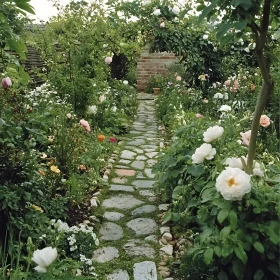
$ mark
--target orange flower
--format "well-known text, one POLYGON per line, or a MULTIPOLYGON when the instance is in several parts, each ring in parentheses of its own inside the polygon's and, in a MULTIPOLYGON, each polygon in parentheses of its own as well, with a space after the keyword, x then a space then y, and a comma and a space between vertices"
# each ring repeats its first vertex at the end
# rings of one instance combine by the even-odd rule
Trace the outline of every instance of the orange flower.
POLYGON ((43 176, 47 175, 46 174, 46 172, 42 170, 39 170, 39 173, 43 176))
POLYGON ((88 168, 84 165, 81 165, 79 166, 81 171, 86 171, 87 169, 88 168))
POLYGON ((97 138, 99 142, 103 142, 105 140, 105 136, 101 134, 100 133, 97 137, 97 138))
POLYGON ((60 172, 60 171, 57 167, 57 166, 52 165, 51 167, 50 165, 50 170, 55 173, 59 174, 60 172))

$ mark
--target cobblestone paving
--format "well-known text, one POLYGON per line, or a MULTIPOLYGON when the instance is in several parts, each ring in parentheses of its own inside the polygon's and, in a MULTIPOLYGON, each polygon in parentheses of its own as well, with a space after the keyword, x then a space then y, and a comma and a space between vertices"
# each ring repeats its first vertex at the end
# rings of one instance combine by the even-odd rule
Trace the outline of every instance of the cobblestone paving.
POLYGON ((154 180, 154 175, 152 172, 152 167, 156 162, 157 155, 159 150, 160 140, 158 133, 158 125, 155 119, 154 112, 154 101, 151 95, 139 94, 139 108, 137 113, 137 117, 132 126, 130 132, 124 140, 125 142, 119 158, 115 163, 109 177, 109 192, 105 199, 101 202, 101 209, 104 210, 103 220, 99 233, 101 243, 101 247, 94 252, 93 260, 101 264, 105 263, 111 268, 110 272, 105 279, 110 280, 153 280, 160 279, 157 274, 156 262, 160 261, 159 254, 162 249, 159 245, 158 238, 161 234, 158 219, 158 215, 162 207, 159 203, 153 188, 154 180))

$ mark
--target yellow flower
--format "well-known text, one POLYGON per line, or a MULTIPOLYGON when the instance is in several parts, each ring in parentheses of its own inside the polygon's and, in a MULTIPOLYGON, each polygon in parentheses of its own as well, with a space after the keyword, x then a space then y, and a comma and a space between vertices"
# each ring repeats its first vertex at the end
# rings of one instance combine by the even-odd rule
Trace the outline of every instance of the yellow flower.
POLYGON ((200 79, 202 81, 206 80, 206 76, 205 75, 201 75, 197 78, 200 79))
POLYGON ((33 209, 42 213, 44 212, 42 208, 34 204, 31 204, 31 208, 33 208, 33 209))
POLYGON ((57 167, 57 166, 52 165, 51 167, 50 165, 50 170, 55 173, 59 174, 60 172, 60 171, 57 167))

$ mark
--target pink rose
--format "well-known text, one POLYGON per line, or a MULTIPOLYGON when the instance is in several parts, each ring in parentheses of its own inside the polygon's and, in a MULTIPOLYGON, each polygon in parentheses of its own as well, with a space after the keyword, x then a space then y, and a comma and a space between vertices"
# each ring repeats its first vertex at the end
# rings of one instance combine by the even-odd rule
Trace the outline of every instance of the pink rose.
POLYGON ((182 79, 182 77, 180 76, 176 76, 176 81, 181 81, 182 79))
POLYGON ((114 137, 110 137, 109 142, 112 143, 117 143, 117 139, 114 137))
POLYGON ((81 120, 80 121, 80 125, 84 127, 84 129, 88 132, 91 130, 90 127, 89 123, 85 120, 83 119, 81 120))
POLYGON ((230 86, 231 82, 231 80, 226 80, 224 83, 225 86, 230 86))
POLYGON ((195 116, 197 117, 195 118, 202 118, 204 116, 200 114, 198 112, 195 116))
POLYGON ((265 128, 269 126, 270 124, 270 118, 269 117, 265 115, 261 115, 260 120, 260 125, 265 128))
POLYGON ((251 135, 251 130, 248 131, 244 132, 246 133, 240 133, 240 134, 242 138, 242 144, 248 146, 249 146, 249 143, 251 135))
POLYGON ((8 77, 4 78, 2 80, 2 86, 5 90, 6 89, 11 86, 12 86, 12 82, 10 78, 8 77))
POLYGON ((105 63, 109 65, 110 64, 112 63, 112 57, 106 57, 105 59, 105 63))

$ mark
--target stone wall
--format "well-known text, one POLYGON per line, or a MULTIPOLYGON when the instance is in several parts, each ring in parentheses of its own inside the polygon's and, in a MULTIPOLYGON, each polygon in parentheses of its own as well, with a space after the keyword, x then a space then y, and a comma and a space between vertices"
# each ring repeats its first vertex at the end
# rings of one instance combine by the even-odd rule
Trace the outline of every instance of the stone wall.
POLYGON ((146 88, 148 81, 149 77, 159 74, 163 74, 167 73, 167 67, 177 61, 177 59, 173 53, 162 52, 160 53, 149 53, 149 51, 148 47, 147 47, 143 49, 141 54, 137 62, 137 89, 138 91, 142 91, 146 88))

